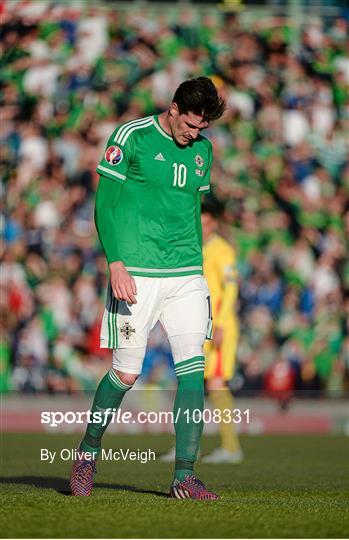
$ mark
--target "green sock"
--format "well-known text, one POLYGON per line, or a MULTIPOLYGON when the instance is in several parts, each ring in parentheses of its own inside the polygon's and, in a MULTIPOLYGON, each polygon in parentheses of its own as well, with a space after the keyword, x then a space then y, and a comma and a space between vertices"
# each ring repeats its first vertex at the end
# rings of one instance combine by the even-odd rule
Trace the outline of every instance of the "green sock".
POLYGON ((176 458, 174 478, 182 481, 186 475, 193 474, 193 465, 197 458, 203 427, 203 422, 200 416, 196 422, 195 415, 202 414, 204 403, 204 357, 199 356, 181 362, 175 365, 175 369, 178 380, 178 385, 174 407, 174 413, 176 440, 176 458))
POLYGON ((91 453, 97 458, 101 450, 101 439, 109 424, 112 418, 112 410, 109 415, 104 414, 106 409, 117 409, 120 405, 125 394, 132 386, 124 384, 115 373, 113 369, 109 371, 100 382, 95 395, 93 405, 91 409, 92 413, 101 413, 101 419, 95 420, 90 422, 87 427, 86 433, 80 444, 80 450, 91 453))

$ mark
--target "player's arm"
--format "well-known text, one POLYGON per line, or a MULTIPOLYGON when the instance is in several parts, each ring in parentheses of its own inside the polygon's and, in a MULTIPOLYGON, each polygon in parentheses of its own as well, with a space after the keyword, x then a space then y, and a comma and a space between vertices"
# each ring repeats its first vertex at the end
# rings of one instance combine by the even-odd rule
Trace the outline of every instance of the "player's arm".
POLYGON ((115 231, 114 217, 123 187, 120 183, 103 176, 100 177, 96 195, 95 210, 95 223, 99 238, 109 265, 111 286, 114 294, 118 299, 126 301, 130 303, 137 303, 135 295, 137 293, 134 279, 127 271, 122 261, 119 253, 117 237, 117 231, 115 231))
POLYGON ((127 179, 128 170, 133 158, 134 150, 133 136, 120 137, 125 130, 122 126, 115 130, 109 139, 104 156, 96 169, 100 176, 100 180, 96 195, 95 222, 99 237, 109 265, 111 286, 114 294, 118 299, 127 301, 129 303, 136 303, 136 286, 134 278, 128 273, 120 256, 118 245, 118 231, 116 230, 114 217, 118 207, 124 183, 127 179))
POLYGON ((121 184, 101 175, 100 177, 96 193, 95 206, 95 223, 99 238, 108 263, 109 265, 117 261, 121 260, 118 247, 117 234, 115 234, 114 215, 121 193, 123 187, 121 184))

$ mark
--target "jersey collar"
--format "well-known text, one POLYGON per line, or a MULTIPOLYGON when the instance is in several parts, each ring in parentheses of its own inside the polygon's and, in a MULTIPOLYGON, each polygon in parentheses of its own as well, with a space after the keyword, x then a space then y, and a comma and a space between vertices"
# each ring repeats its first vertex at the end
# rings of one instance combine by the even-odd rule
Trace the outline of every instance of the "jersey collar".
POLYGON ((164 131, 162 127, 161 127, 158 119, 158 115, 155 115, 151 118, 153 118, 153 123, 157 130, 166 138, 172 141, 173 141, 173 138, 164 131))

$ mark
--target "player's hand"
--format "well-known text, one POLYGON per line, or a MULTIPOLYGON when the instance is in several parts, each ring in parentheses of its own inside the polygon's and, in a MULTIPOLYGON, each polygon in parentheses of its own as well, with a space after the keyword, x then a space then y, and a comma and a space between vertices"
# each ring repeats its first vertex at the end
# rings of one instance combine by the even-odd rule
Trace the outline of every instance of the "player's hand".
POLYGON ((218 328, 214 328, 213 333, 212 341, 213 345, 215 348, 219 348, 222 344, 224 336, 224 332, 223 328, 217 327, 218 328))
POLYGON ((112 262, 109 266, 110 272, 110 278, 112 290, 115 297, 120 300, 123 300, 130 304, 137 304, 136 296, 137 292, 136 285, 134 278, 129 274, 124 265, 122 261, 112 262))

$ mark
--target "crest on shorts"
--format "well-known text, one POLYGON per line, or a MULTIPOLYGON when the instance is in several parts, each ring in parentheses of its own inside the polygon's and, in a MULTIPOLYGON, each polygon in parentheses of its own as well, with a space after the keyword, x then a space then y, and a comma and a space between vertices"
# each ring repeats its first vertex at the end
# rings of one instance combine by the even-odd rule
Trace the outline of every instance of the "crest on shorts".
POLYGON ((121 327, 120 331, 122 334, 126 339, 127 340, 129 340, 133 333, 135 333, 135 329, 128 323, 130 322, 125 322, 123 326, 124 327, 121 327))
POLYGON ((195 162, 198 167, 202 167, 204 165, 204 161, 201 155, 199 154, 197 154, 195 158, 195 162))
POLYGON ((123 153, 121 149, 117 146, 109 146, 106 151, 105 154, 105 158, 108 163, 113 166, 117 165, 122 161, 123 157, 123 153))

